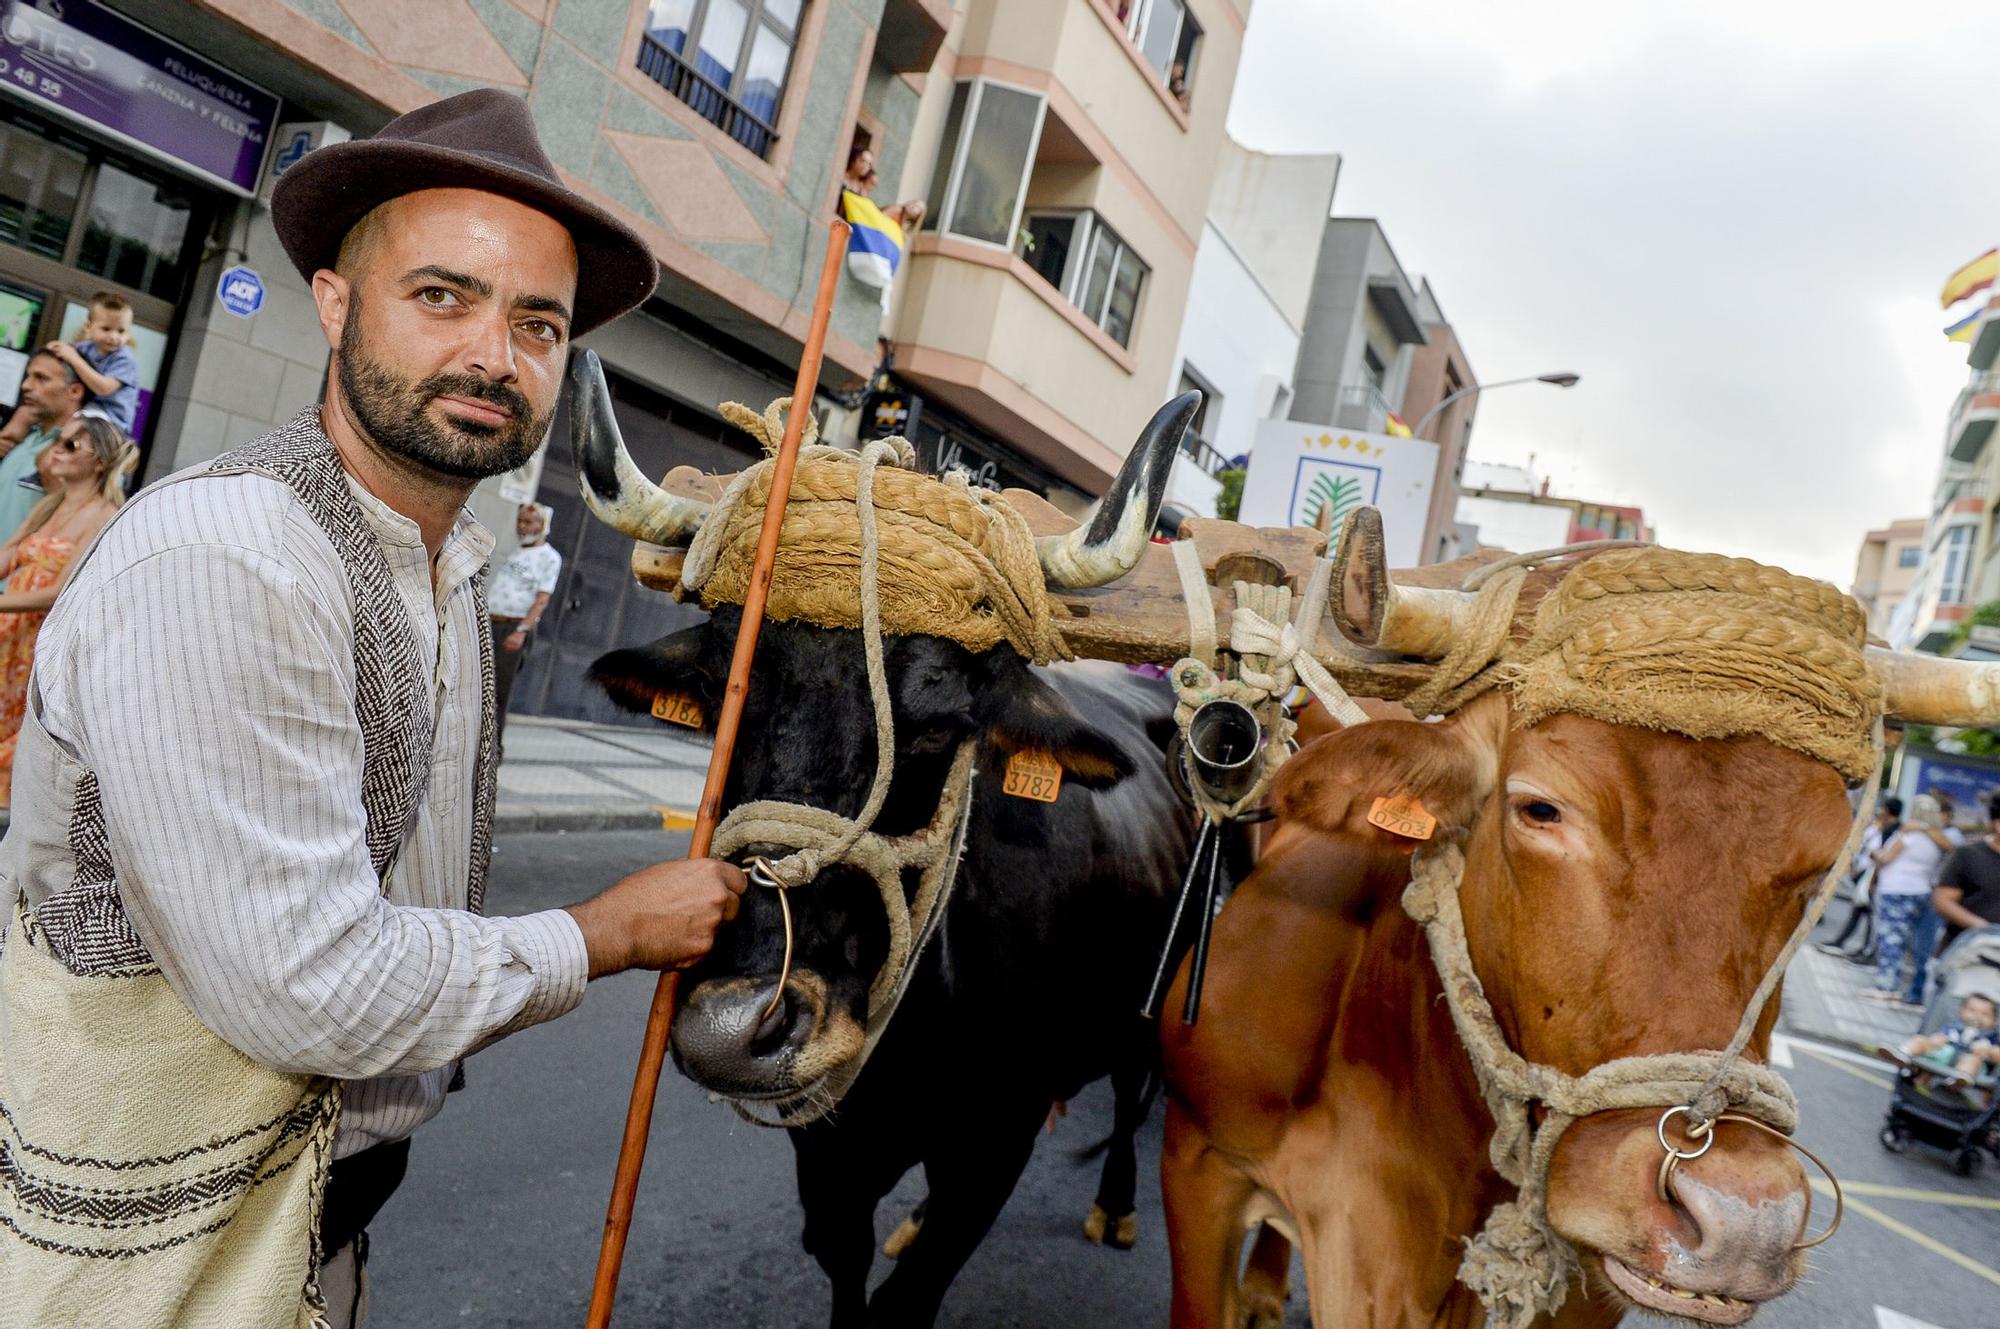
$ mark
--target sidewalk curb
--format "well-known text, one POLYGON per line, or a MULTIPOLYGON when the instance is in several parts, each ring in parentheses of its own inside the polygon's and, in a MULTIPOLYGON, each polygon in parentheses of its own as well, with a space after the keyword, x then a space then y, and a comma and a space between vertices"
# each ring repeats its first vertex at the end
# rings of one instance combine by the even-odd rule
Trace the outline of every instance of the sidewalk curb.
POLYGON ((501 808, 495 814, 494 831, 495 836, 506 835, 607 831, 663 830, 663 815, 658 809, 582 808, 538 808, 530 807, 501 808))

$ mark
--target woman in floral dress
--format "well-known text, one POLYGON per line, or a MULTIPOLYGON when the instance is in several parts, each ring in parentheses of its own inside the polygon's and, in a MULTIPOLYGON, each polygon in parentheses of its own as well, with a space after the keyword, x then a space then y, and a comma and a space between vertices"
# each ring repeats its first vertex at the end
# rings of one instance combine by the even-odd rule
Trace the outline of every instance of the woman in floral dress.
POLYGON ((124 476, 136 459, 136 451, 117 426, 98 416, 73 417, 44 455, 48 471, 56 483, 0 549, 0 574, 8 578, 0 599, 0 808, 11 804, 11 775, 16 743, 23 716, 37 633, 77 553, 86 547, 123 501, 124 476))

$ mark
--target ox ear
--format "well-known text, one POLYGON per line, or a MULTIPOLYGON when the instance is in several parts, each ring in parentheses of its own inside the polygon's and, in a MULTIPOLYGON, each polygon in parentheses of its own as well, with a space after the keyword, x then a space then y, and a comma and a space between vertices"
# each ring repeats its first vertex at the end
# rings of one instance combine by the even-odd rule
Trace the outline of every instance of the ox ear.
POLYGON ((1087 723, 1066 699, 1012 652, 995 652, 986 663, 986 683, 978 690, 973 706, 974 717, 995 750, 1007 754, 1027 750, 1049 754, 1062 766, 1067 776, 1086 788, 1103 789, 1116 785, 1134 770, 1130 756, 1110 738, 1087 723))
POLYGON ((655 713, 655 705, 664 698, 694 698, 703 705, 702 727, 712 729, 721 691, 719 682, 706 663, 707 624, 699 624, 641 647, 620 649, 598 658, 589 669, 589 677, 618 706, 637 713, 655 713))
MULTIPOLYGON (((1394 837, 1367 821, 1377 799, 1421 800, 1424 809, 1446 832, 1467 828, 1490 790, 1495 766, 1479 732, 1454 720, 1434 724, 1404 720, 1382 720, 1353 726, 1312 741, 1282 768, 1272 794, 1282 816, 1305 822, 1328 834, 1358 834, 1389 843, 1394 837)), ((1408 848, 1414 841, 1399 840, 1398 847, 1408 848)))

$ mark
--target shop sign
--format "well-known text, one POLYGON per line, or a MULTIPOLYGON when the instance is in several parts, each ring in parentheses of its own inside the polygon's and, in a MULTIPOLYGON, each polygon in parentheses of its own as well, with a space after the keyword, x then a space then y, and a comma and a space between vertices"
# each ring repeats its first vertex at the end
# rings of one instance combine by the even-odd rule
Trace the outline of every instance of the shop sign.
POLYGON ((48 111, 82 122, 149 154, 196 173, 247 197, 255 194, 280 101, 274 95, 91 0, 0 0, 0 86, 48 111))
POLYGON ((265 299, 265 287, 260 276, 253 269, 243 266, 235 266, 224 271, 219 280, 217 290, 218 299, 227 311, 239 317, 248 318, 258 313, 265 299))
POLYGON ((1423 440, 1360 432, 1283 420, 1259 421, 1239 509, 1239 520, 1248 525, 1272 527, 1314 526, 1328 533, 1329 549, 1337 542, 1344 519, 1363 505, 1381 510, 1388 561, 1391 567, 1415 567, 1421 560, 1423 539, 1437 460, 1437 444, 1423 440))
POLYGON ((274 145, 259 193, 259 201, 267 206, 273 189, 279 179, 307 154, 321 147, 348 141, 351 136, 343 127, 328 121, 292 121, 279 125, 272 136, 274 145))

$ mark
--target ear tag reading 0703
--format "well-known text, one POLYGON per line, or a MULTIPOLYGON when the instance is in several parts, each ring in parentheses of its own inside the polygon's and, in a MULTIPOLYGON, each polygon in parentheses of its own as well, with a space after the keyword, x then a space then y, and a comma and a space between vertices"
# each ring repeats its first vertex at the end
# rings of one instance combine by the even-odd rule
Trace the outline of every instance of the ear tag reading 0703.
POLYGON ((1064 772, 1061 766, 1049 753, 1019 749, 1011 755, 1005 771, 1003 792, 1008 795, 1047 803, 1057 801, 1064 772))
POLYGON ((1427 812, 1420 799, 1414 796, 1397 795, 1375 799, 1367 819, 1370 824, 1401 837, 1417 840, 1429 840, 1437 827, 1436 818, 1427 812))
POLYGON ((699 728, 704 724, 705 714, 699 699, 689 695, 676 693, 658 695, 651 708, 651 714, 657 719, 686 727, 699 728))

